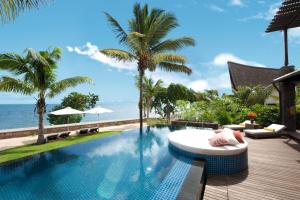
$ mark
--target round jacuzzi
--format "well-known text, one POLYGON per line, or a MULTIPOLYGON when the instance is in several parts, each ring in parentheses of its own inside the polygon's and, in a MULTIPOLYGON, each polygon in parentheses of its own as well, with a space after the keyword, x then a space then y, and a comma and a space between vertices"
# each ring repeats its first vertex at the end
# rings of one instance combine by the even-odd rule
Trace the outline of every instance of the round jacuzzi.
POLYGON ((240 172, 247 169, 248 165, 247 150, 248 145, 247 142, 236 145, 227 145, 219 147, 214 147, 209 144, 209 139, 215 134, 213 130, 189 129, 185 130, 174 131, 167 136, 172 148, 176 151, 187 156, 200 159, 204 159, 206 161, 207 171, 208 174, 231 174, 240 172))

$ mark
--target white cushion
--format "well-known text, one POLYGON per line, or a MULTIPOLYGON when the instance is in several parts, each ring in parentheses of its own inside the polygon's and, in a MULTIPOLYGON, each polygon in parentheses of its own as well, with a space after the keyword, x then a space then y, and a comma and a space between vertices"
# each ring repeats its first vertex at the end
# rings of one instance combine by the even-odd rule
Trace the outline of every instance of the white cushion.
POLYGON ((214 131, 212 130, 211 130, 210 130, 188 129, 190 130, 183 130, 175 131, 169 134, 168 137, 169 142, 176 147, 185 151, 197 154, 214 155, 222 155, 226 156, 229 155, 236 155, 241 153, 247 150, 247 146, 248 146, 247 142, 245 140, 245 143, 240 143, 236 145, 227 145, 218 147, 214 147, 209 144, 209 140, 208 139, 215 135, 214 131))
POLYGON ((234 132, 233 130, 228 128, 224 128, 223 132, 225 139, 229 142, 227 143, 231 145, 235 145, 239 144, 238 140, 236 139, 233 133, 234 132))
POLYGON ((245 121, 240 124, 251 124, 251 121, 249 120, 245 120, 245 121))
POLYGON ((283 125, 275 124, 272 124, 266 128, 272 129, 276 132, 278 132, 284 129, 286 127, 283 125))

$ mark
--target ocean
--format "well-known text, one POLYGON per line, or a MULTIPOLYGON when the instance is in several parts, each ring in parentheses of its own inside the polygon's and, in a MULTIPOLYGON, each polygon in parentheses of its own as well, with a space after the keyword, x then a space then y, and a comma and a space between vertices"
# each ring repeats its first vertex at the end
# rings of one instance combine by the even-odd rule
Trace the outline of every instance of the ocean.
MULTIPOLYGON (((5 129, 19 128, 32 127, 36 127, 38 123, 38 118, 34 111, 35 105, 33 104, 0 104, 0 130, 5 129)), ((109 102, 105 103, 98 104, 99 106, 110 109, 114 112, 111 113, 104 113, 99 115, 99 120, 117 120, 138 118, 138 104, 135 102, 109 102)), ((82 122, 98 121, 98 116, 96 115, 86 114, 83 118, 82 122)), ((51 111, 55 104, 47 104, 47 111, 51 111)), ((45 122, 45 125, 49 125, 49 122, 47 120, 47 114, 44 118, 45 122)))

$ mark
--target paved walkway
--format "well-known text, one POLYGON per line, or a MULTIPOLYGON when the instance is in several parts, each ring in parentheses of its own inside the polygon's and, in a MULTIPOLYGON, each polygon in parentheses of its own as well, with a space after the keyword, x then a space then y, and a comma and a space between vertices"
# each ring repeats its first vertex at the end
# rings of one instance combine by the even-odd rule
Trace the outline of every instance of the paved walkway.
MULTIPOLYGON (((33 135, 35 136, 19 137, 18 138, 2 139, 0 141, 0 151, 1 151, 12 148, 29 144, 31 144, 35 143, 37 139, 37 135, 33 135)), ((104 127, 100 128, 100 131, 122 131, 134 129, 139 127, 139 123, 134 123, 136 124, 130 124, 115 126, 104 127)), ((71 134, 71 135, 75 135, 76 134, 74 130, 71 134)), ((50 135, 52 134, 48 134, 46 135, 50 135)))

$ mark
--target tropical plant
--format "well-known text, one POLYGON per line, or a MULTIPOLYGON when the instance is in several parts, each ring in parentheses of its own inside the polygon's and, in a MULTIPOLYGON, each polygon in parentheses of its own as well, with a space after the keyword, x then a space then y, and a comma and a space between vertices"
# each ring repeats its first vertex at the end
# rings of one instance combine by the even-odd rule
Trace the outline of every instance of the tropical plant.
POLYGON ((270 87, 264 87, 259 85, 257 86, 251 86, 241 87, 236 91, 234 91, 233 97, 240 103, 246 106, 249 106, 257 104, 264 104, 266 99, 270 96, 272 92, 272 88, 270 87))
POLYGON ((191 102, 195 101, 194 91, 193 93, 193 91, 189 89, 185 86, 181 84, 177 84, 171 83, 168 87, 168 96, 170 101, 174 104, 176 104, 176 101, 181 100, 186 100, 191 102))
POLYGON ((4 76, 0 77, 0 91, 20 93, 26 95, 32 95, 37 94, 36 103, 36 111, 38 115, 38 138, 37 143, 44 143, 44 120, 43 116, 46 111, 46 98, 52 98, 59 94, 68 88, 77 86, 78 84, 91 82, 90 78, 81 76, 73 77, 58 81, 56 79, 57 62, 61 59, 61 50, 58 48, 54 48, 44 51, 36 51, 32 49, 25 49, 26 56, 22 56, 15 53, 8 53, 0 54, 0 69, 11 72, 16 77, 4 76))
POLYGON ((40 4, 43 4, 47 2, 49 0, 4 0, 0 1, 0 18, 2 22, 6 22, 12 20, 14 20, 21 12, 34 8, 38 8, 40 4))
MULTIPOLYGON (((94 107, 99 100, 99 96, 92 93, 90 93, 87 95, 76 92, 72 92, 67 96, 63 98, 62 102, 58 105, 54 106, 51 111, 54 111, 68 107, 71 107, 78 110, 90 109, 94 107)), ((60 124, 75 123, 79 123, 82 119, 82 115, 76 115, 62 116, 58 116, 50 114, 48 114, 48 121, 52 124, 60 124)))
POLYGON ((172 14, 160 9, 154 8, 149 12, 147 3, 142 7, 138 3, 134 5, 133 11, 134 17, 128 21, 128 32, 126 32, 116 19, 109 14, 105 13, 107 19, 120 43, 127 46, 129 50, 113 49, 107 49, 101 50, 102 53, 108 56, 116 59, 120 61, 127 61, 136 62, 139 75, 139 83, 140 87, 139 96, 139 105, 140 129, 142 129, 143 121, 143 79, 146 70, 154 71, 158 67, 166 71, 182 72, 190 75, 193 71, 188 67, 185 64, 187 60, 184 56, 169 52, 175 51, 187 46, 194 46, 195 44, 194 39, 190 37, 182 37, 174 39, 165 39, 165 38, 169 32, 178 26, 177 18, 172 14))
POLYGON ((297 86, 296 89, 296 105, 300 106, 300 86, 297 86))
MULTIPOLYGON (((143 106, 145 109, 144 114, 148 119, 152 108, 152 103, 156 94, 161 90, 163 82, 162 80, 157 80, 159 81, 154 82, 154 80, 145 76, 143 82, 143 90, 144 88, 143 94, 143 98, 144 106, 143 106)), ((139 89, 139 79, 137 75, 136 78, 136 85, 139 89)))
POLYGON ((279 118, 279 107, 276 105, 263 105, 257 104, 250 107, 250 110, 256 113, 257 116, 255 120, 257 123, 262 125, 263 126, 268 126, 271 124, 275 123, 279 123, 280 119, 279 118))
POLYGON ((218 91, 216 90, 210 89, 208 90, 204 90, 204 92, 194 92, 195 100, 198 101, 210 101, 214 100, 219 97, 218 91))

